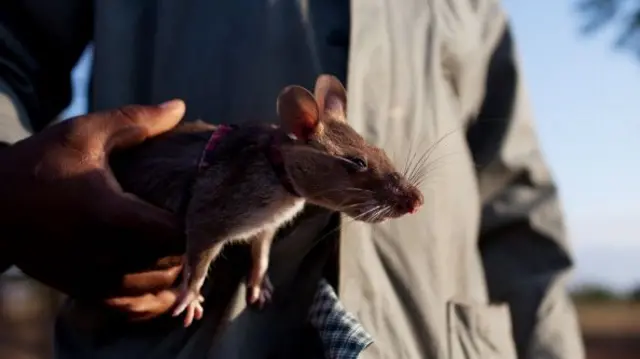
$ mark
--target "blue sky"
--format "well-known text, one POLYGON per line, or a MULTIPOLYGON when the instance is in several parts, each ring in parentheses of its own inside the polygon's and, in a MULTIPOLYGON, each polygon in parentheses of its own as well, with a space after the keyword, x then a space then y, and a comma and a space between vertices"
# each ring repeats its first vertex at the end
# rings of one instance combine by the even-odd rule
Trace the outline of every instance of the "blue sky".
MULTIPOLYGON (((522 61, 524 79, 530 95, 543 151, 559 184, 570 236, 577 262, 577 268, 574 281, 597 281, 606 282, 618 288, 623 288, 640 282, 640 272, 637 268, 637 258, 640 254, 640 119, 640 61, 636 61, 630 54, 614 51, 612 34, 604 33, 600 36, 586 38, 579 33, 580 20, 571 7, 572 1, 542 1, 504 0, 503 4, 509 14, 522 61)), ((82 85, 86 79, 87 61, 82 61, 73 76, 76 83, 76 96, 66 115, 80 114, 86 110, 85 90, 82 85)))

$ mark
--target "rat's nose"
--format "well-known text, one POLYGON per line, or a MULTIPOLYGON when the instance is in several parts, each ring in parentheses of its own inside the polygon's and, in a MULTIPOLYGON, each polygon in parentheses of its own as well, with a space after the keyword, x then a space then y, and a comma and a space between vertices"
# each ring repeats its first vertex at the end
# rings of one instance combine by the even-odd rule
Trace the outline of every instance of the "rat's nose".
POLYGON ((408 207, 408 213, 413 214, 417 212, 421 206, 422 205, 422 201, 421 201, 417 198, 412 201, 408 203, 410 203, 408 207))
POLYGON ((406 196, 402 204, 402 210, 404 213, 413 214, 417 212, 422 205, 423 204, 423 200, 421 194, 417 193, 413 193, 407 196, 406 196))
POLYGON ((411 206, 409 211, 408 212, 408 213, 413 214, 417 212, 421 205, 419 202, 414 202, 412 206, 411 206))

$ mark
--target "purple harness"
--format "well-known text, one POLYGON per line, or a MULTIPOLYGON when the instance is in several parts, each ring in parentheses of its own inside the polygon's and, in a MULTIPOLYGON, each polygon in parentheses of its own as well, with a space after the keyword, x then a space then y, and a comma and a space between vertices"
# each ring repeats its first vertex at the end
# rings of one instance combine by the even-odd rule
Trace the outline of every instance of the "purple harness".
MULTIPOLYGON (((283 142, 281 138, 283 136, 274 135, 271 140, 269 146, 265 149, 267 158, 268 158, 275 173, 278 177, 284 188, 293 196, 300 197, 299 193, 295 189, 285 170, 284 163, 280 147, 283 142)), ((198 172, 200 172, 215 162, 214 150, 225 135, 237 128, 237 126, 224 124, 218 126, 209 139, 201 155, 198 166, 198 172)))

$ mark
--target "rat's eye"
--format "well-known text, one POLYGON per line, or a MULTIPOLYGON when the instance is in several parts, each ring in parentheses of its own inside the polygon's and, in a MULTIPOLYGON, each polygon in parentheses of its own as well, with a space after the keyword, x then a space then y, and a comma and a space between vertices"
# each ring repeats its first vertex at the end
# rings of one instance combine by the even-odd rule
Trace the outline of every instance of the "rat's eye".
POLYGON ((345 156, 344 159, 347 160, 353 169, 360 172, 367 170, 367 164, 365 160, 361 158, 352 156, 345 156))

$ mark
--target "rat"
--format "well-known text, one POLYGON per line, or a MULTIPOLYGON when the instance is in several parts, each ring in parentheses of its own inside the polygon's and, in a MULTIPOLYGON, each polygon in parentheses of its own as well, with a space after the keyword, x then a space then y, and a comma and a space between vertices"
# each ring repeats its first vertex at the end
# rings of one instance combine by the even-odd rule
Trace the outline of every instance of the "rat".
POLYGON ((207 276, 208 270, 226 244, 242 241, 250 245, 252 266, 247 277, 247 304, 262 307, 271 300, 273 287, 267 276, 270 249, 276 230, 294 219, 307 203, 343 213, 356 220, 374 223, 416 212, 423 205, 423 193, 397 170, 383 150, 368 143, 346 122, 347 94, 342 83, 333 75, 323 74, 316 79, 314 93, 298 85, 286 86, 278 96, 275 109, 281 124, 210 125, 201 121, 183 122, 168 132, 148 140, 136 148, 118 156, 111 164, 122 187, 150 202, 183 216, 187 243, 181 282, 176 289, 178 297, 172 316, 178 316, 184 312, 184 327, 203 317, 201 289, 207 276))

